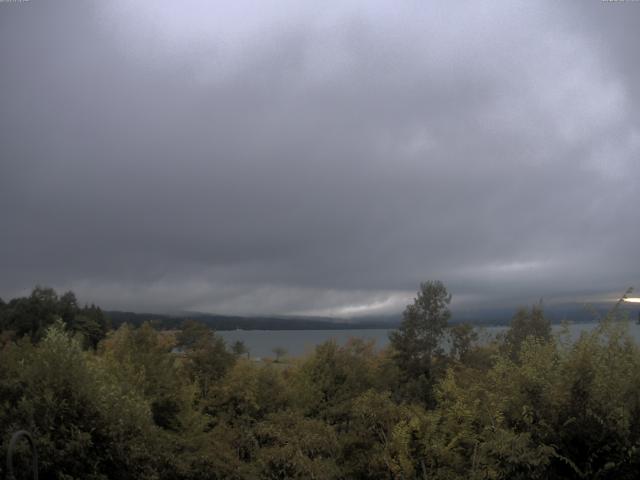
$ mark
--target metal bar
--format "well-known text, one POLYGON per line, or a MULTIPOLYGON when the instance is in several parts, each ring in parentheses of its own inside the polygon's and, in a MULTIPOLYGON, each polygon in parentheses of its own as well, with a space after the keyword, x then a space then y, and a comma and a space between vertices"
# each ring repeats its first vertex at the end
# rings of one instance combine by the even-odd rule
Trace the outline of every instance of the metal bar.
POLYGON ((38 480, 38 460, 37 451, 34 440, 30 433, 24 430, 20 430, 12 435, 7 453, 7 480, 15 480, 13 468, 13 454, 18 441, 22 436, 26 437, 30 446, 32 454, 32 462, 33 476, 34 480, 38 480))

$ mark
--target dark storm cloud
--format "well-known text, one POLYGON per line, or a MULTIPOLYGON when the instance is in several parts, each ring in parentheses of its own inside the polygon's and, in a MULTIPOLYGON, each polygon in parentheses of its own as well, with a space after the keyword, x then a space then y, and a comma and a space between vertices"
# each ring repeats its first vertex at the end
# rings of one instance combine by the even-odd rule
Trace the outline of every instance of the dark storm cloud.
POLYGON ((637 53, 640 4, 613 2, 398 3, 390 6, 341 1, 313 7, 293 2, 234 2, 234 6, 213 6, 208 2, 32 2, 0 4, 0 211, 3 227, 0 243, 0 296, 12 296, 40 283, 76 290, 80 297, 111 308, 204 310, 221 312, 300 313, 352 315, 401 309, 423 279, 443 279, 460 305, 608 295, 639 283, 637 262, 640 132, 637 53))

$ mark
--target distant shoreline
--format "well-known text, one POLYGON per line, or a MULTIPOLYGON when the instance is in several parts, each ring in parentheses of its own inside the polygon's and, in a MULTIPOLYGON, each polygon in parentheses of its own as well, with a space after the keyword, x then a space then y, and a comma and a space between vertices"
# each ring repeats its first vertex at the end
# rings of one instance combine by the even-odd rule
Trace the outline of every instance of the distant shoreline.
MULTIPOLYGON (((106 312, 111 320, 113 329, 125 323, 138 326, 148 321, 158 329, 165 330, 180 328, 183 322, 187 320, 195 320, 204 324, 217 331, 232 331, 236 330, 251 331, 264 331, 353 330, 367 330, 396 329, 400 324, 400 316, 396 319, 387 321, 379 320, 369 320, 345 322, 335 321, 331 319, 322 319, 302 317, 249 317, 203 314, 168 315, 158 314, 111 311, 106 312)), ((461 318, 451 320, 450 324, 468 323, 478 328, 487 327, 504 327, 509 325, 511 321, 511 316, 501 315, 499 319, 486 321, 461 318)), ((552 325, 560 325, 565 321, 571 324, 589 324, 596 323, 598 319, 585 314, 562 317, 553 314, 548 317, 552 325)), ((635 319, 630 315, 630 322, 635 319)))

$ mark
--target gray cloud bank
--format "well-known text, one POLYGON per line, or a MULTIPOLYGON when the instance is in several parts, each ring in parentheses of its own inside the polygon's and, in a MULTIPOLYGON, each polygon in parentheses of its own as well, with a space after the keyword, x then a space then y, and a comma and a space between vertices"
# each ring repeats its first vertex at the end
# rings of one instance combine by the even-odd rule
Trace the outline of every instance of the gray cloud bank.
POLYGON ((0 3, 0 297, 22 294, 37 283, 74 289, 81 298, 111 308, 142 310, 198 310, 223 313, 354 315, 399 311, 424 279, 442 279, 452 291, 457 308, 559 299, 604 298, 639 283, 640 119, 639 85, 640 3, 587 1, 549 2, 326 2, 311 4, 290 1, 232 2, 184 1, 32 2, 0 3))

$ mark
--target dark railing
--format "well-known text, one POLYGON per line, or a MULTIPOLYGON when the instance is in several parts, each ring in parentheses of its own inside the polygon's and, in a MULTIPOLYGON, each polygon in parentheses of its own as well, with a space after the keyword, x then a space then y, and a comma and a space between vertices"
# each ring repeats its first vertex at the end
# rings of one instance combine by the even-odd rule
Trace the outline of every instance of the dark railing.
POLYGON ((35 443, 30 433, 24 430, 20 430, 14 434, 11 438, 7 452, 7 473, 6 480, 15 480, 13 468, 13 454, 16 446, 21 437, 26 437, 30 446, 32 454, 32 467, 34 480, 38 480, 38 458, 35 443))

